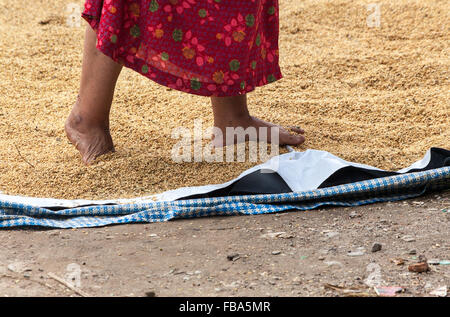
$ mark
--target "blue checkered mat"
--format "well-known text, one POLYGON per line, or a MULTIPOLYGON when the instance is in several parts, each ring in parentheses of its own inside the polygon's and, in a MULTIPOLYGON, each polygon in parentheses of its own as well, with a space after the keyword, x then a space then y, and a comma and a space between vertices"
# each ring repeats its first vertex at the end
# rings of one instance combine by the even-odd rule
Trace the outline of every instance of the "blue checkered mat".
POLYGON ((435 169, 386 177, 309 191, 280 194, 233 196, 229 197, 207 198, 132 204, 102 205, 81 207, 56 210, 0 200, 0 228, 23 226, 36 226, 58 228, 72 228, 95 227, 115 224, 160 222, 174 219, 213 216, 266 214, 292 210, 309 210, 323 206, 356 206, 378 202, 395 201, 419 196, 429 192, 450 189, 450 166, 435 169))

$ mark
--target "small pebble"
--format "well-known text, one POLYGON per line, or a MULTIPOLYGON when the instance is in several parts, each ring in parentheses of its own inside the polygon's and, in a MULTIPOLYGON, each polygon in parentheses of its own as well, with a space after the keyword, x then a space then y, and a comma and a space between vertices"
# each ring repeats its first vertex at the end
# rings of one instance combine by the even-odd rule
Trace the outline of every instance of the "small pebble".
POLYGON ((414 237, 410 235, 406 235, 400 238, 403 239, 401 240, 408 242, 412 242, 416 241, 414 237))
POLYGON ((235 261, 240 258, 239 254, 236 253, 236 254, 227 255, 227 259, 230 261, 235 261))
POLYGON ((420 273, 425 272, 429 270, 429 266, 428 266, 427 262, 421 262, 413 264, 412 264, 408 266, 408 270, 411 272, 413 272, 420 273))
POLYGON ((275 251, 271 251, 273 252, 270 254, 274 255, 278 255, 281 254, 281 251, 277 251, 279 250, 275 251))
POLYGON ((377 252, 381 250, 382 249, 382 245, 379 243, 375 243, 372 245, 371 252, 377 252))

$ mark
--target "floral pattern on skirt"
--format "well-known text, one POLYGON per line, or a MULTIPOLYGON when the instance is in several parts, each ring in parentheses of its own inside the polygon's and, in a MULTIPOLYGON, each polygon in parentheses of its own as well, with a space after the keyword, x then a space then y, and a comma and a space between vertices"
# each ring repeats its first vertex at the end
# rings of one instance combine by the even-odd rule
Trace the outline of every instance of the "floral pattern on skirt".
POLYGON ((278 36, 279 29, 278 0, 86 0, 83 16, 97 32, 97 48, 112 59, 167 87, 193 94, 205 96, 233 96, 247 93, 258 87, 276 81, 282 77, 279 65, 278 36))

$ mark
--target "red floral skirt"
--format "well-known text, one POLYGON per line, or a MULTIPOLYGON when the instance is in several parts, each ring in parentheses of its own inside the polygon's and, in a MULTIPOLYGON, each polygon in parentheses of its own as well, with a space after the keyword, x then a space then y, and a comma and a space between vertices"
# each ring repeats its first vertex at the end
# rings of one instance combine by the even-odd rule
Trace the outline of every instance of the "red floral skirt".
POLYGON ((112 59, 134 70, 160 84, 178 90, 204 96, 230 96, 248 93, 258 87, 282 78, 279 66, 278 39, 279 26, 278 15, 278 0, 86 0, 83 16, 97 32, 97 48, 112 59))

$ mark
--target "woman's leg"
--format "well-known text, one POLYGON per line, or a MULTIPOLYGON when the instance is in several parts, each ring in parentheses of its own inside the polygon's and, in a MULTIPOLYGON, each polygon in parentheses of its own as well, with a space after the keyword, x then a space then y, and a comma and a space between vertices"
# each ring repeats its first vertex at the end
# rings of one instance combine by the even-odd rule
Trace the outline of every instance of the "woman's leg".
POLYGON ((85 164, 90 164, 96 157, 115 150, 109 129, 109 116, 116 83, 122 68, 122 66, 100 52, 96 47, 96 33, 89 25, 86 30, 84 48, 82 71, 80 88, 78 98, 69 116, 66 121, 65 128, 68 139, 74 144, 81 154, 85 164))
MULTIPOLYGON (((254 127, 258 130, 259 127, 267 127, 267 140, 260 140, 260 135, 257 136, 258 140, 262 141, 271 142, 270 138, 271 134, 270 129, 274 127, 279 127, 279 139, 278 141, 280 145, 297 145, 302 143, 306 140, 303 135, 304 130, 298 127, 291 127, 290 130, 298 134, 291 134, 284 128, 271 123, 266 122, 250 115, 247 106, 247 95, 239 95, 241 96, 223 97, 211 97, 214 119, 214 126, 222 130, 223 140, 214 140, 214 145, 218 146, 225 145, 229 145, 226 141, 226 127, 241 127, 245 129, 249 127, 254 127)), ((232 141, 236 143, 236 138, 232 141)))

